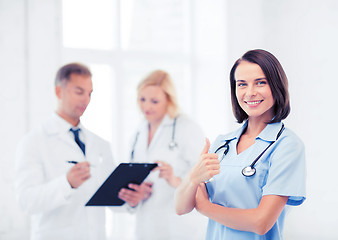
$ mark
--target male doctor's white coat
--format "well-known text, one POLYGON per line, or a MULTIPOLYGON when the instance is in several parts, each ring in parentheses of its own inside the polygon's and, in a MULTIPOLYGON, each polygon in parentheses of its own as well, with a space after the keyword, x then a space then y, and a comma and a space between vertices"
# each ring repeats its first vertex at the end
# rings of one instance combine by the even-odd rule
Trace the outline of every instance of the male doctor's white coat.
POLYGON ((19 203, 24 210, 32 215, 31 230, 31 239, 36 240, 44 239, 53 240, 78 240, 92 240, 105 239, 105 207, 85 207, 86 203, 112 171, 114 167, 109 143, 81 126, 80 139, 85 141, 86 149, 86 157, 75 142, 72 133, 68 131, 72 126, 56 114, 49 118, 41 127, 31 132, 22 140, 18 146, 16 168, 17 172, 16 187, 19 203), (89 161, 91 177, 86 181, 77 189, 72 189, 66 178, 66 174, 73 165, 66 161, 89 161))
MULTIPOLYGON (((175 188, 171 187, 164 178, 159 178, 159 170, 151 173, 145 181, 153 182, 151 197, 141 203, 136 209, 136 239, 141 240, 178 240, 195 239, 193 240, 205 239, 205 235, 207 224, 207 218, 203 216, 194 210, 193 212, 183 216, 178 216, 175 211, 174 200, 174 196, 175 188)), ((148 148, 148 122, 144 121, 139 128, 137 140, 134 147, 134 157, 133 162, 153 162, 157 160, 163 161, 171 165, 174 171, 174 175, 182 178, 188 173, 198 160, 205 143, 205 137, 200 127, 188 118, 184 116, 178 116, 175 131, 175 141, 178 145, 173 150, 169 149, 169 144, 172 138, 173 130, 173 120, 166 115, 155 133, 148 148)))

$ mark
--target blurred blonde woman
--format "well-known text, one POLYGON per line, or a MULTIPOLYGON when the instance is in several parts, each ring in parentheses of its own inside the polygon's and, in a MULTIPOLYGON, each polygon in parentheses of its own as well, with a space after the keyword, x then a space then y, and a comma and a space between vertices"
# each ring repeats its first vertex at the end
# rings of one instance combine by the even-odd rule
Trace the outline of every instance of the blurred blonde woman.
POLYGON ((200 239, 204 239, 205 235, 203 228, 206 227, 206 218, 200 215, 196 211, 195 215, 181 217, 176 215, 174 207, 174 193, 185 175, 197 161, 204 144, 205 138, 201 129, 197 124, 187 117, 179 113, 179 109, 176 96, 176 92, 170 76, 166 71, 158 70, 149 74, 138 86, 138 102, 140 109, 143 114, 145 119, 140 125, 135 135, 131 150, 131 162, 154 162, 158 163, 158 167, 151 173, 144 183, 140 185, 130 184, 129 187, 134 190, 124 189, 121 190, 119 196, 122 200, 126 201, 130 206, 135 208, 136 216, 136 239, 159 240, 200 239))

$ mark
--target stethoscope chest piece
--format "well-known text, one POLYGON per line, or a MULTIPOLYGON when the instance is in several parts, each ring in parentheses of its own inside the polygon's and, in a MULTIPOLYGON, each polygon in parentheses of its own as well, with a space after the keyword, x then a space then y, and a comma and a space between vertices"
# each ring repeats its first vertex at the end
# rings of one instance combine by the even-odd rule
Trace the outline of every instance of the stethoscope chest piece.
POLYGON ((248 166, 242 169, 242 174, 247 177, 253 176, 256 172, 256 169, 254 167, 248 166))
POLYGON ((177 148, 177 143, 176 142, 172 140, 172 141, 169 142, 169 149, 171 150, 175 150, 173 149, 177 148))
MULTIPOLYGON (((255 175, 256 171, 255 167, 254 166, 261 157, 273 143, 277 141, 279 137, 282 133, 284 129, 284 125, 282 122, 282 126, 276 137, 276 140, 271 142, 264 150, 265 151, 261 152, 259 156, 248 166, 243 168, 242 171, 241 170, 243 176, 248 177, 255 175)), ((230 139, 229 141, 228 139, 224 145, 222 145, 216 149, 215 153, 217 153, 220 149, 225 148, 225 150, 223 156, 223 157, 228 153, 229 149, 229 143, 234 139, 230 139)))

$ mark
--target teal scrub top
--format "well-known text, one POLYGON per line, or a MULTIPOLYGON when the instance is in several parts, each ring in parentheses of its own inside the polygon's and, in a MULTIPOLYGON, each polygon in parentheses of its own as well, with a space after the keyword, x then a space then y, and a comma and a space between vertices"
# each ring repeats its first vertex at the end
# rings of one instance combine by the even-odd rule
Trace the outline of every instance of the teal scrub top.
POLYGON ((231 140, 228 153, 223 157, 224 147, 217 152, 220 160, 220 173, 213 177, 213 181, 207 183, 206 185, 209 196, 211 202, 225 207, 246 209, 253 208, 257 208, 263 195, 274 195, 289 196, 287 204, 273 227, 264 235, 260 235, 250 232, 236 230, 225 226, 209 218, 209 220, 206 239, 210 240, 214 239, 237 240, 276 240, 283 239, 283 231, 285 215, 289 205, 296 206, 302 204, 305 199, 305 180, 306 176, 305 155, 304 146, 301 140, 289 129, 285 128, 278 139, 261 157, 255 165, 256 170, 256 174, 250 177, 243 176, 241 172, 244 167, 249 166, 264 149, 272 142, 276 140, 276 136, 282 127, 282 122, 268 124, 255 140, 254 144, 244 151, 237 155, 236 147, 239 139, 243 131, 247 126, 247 121, 241 128, 234 132, 226 135, 219 135, 208 152, 215 152, 217 148, 224 144, 227 140, 231 140))

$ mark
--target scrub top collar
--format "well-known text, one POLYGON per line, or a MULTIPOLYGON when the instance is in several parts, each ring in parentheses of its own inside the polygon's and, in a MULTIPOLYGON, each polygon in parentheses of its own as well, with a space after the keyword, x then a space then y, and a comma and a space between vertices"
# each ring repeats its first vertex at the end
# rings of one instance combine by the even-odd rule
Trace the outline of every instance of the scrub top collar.
MULTIPOLYGON (((281 122, 276 122, 278 123, 274 123, 268 124, 256 138, 257 139, 261 139, 264 141, 271 142, 276 140, 276 137, 281 128, 282 124, 281 122)), ((224 141, 225 142, 229 140, 239 139, 243 132, 247 127, 248 123, 248 121, 246 121, 239 129, 233 132, 226 135, 225 134, 224 141)))
POLYGON ((278 122, 276 123, 272 123, 267 125, 263 130, 257 137, 256 139, 263 139, 261 140, 266 141, 271 142, 276 140, 277 135, 281 129, 282 125, 282 122, 278 122))

